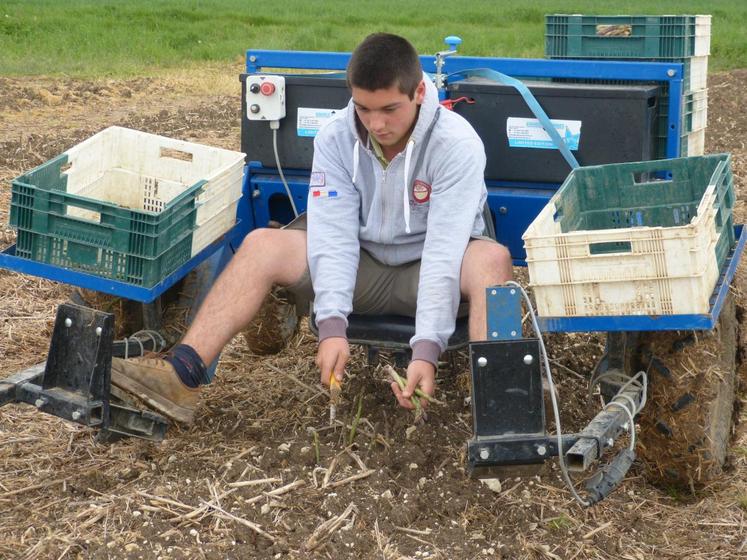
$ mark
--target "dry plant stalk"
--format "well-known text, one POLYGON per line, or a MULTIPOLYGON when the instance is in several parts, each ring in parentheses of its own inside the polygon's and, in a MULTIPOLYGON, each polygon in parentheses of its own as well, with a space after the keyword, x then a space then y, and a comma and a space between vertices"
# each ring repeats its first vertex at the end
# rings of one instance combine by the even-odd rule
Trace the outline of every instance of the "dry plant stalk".
POLYGON ((203 501, 203 505, 204 505, 218 512, 218 514, 214 513, 214 515, 227 520, 231 520, 249 528, 258 534, 274 543, 277 539, 262 529, 260 525, 254 523, 230 513, 224 510, 215 504, 209 504, 203 501))
POLYGON ((315 529, 311 536, 307 540, 304 546, 305 551, 312 551, 317 548, 344 524, 348 517, 352 515, 353 519, 358 510, 357 506, 353 503, 350 503, 343 513, 324 522, 315 529))
POLYGON ((330 402, 329 407, 329 425, 333 426, 335 422, 336 418, 337 407, 340 401, 340 397, 342 388, 340 383, 333 372, 330 376, 329 383, 330 402))

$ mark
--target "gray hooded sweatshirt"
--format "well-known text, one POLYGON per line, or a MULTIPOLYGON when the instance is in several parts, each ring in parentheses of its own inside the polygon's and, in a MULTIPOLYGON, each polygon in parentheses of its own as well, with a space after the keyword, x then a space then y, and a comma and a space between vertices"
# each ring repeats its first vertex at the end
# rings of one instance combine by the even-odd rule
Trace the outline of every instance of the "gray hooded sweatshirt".
POLYGON ((481 235, 484 229, 482 210, 487 194, 484 181, 485 155, 483 144, 474 129, 460 116, 440 106, 436 88, 425 74, 426 92, 415 125, 405 149, 393 158, 385 170, 371 148, 366 131, 358 122, 352 101, 318 132, 314 142, 314 157, 309 191, 307 253, 315 300, 315 314, 321 340, 333 336, 346 336, 347 316, 351 313, 353 296, 361 247, 386 265, 399 265, 421 259, 416 312, 416 333, 410 342, 414 359, 422 359, 435 364, 453 332, 460 299, 460 268, 470 236, 481 235))

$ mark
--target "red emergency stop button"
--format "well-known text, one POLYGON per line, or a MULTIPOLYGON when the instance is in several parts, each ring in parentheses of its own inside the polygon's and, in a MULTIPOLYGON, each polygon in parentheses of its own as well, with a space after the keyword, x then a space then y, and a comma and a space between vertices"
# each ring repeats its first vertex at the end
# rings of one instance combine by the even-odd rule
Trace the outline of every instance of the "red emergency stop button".
POLYGON ((260 87, 260 90, 263 95, 268 96, 272 95, 275 91, 275 89, 276 89, 274 84, 270 82, 263 82, 260 87))

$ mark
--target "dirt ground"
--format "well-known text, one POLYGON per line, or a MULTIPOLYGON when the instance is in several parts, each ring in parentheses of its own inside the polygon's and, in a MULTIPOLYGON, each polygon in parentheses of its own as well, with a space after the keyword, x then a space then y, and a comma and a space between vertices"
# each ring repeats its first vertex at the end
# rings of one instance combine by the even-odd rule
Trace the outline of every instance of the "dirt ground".
MULTIPOLYGON (((319 384, 314 360, 315 340, 305 327, 284 352, 267 358, 251 355, 239 335, 223 354, 216 381, 205 389, 194 428, 172 428, 161 444, 132 439, 106 444, 96 442, 95 431, 39 413, 26 404, 0 407, 0 558, 37 558, 321 558, 544 559, 747 558, 747 414, 743 408, 723 477, 694 494, 651 486, 636 463, 621 486, 601 504, 585 510, 574 503, 554 461, 535 474, 504 473, 493 488, 466 476, 464 448, 472 429, 467 365, 464 356, 440 372, 438 394, 444 405, 431 407, 427 422, 412 429, 412 417, 396 405, 381 371, 366 367, 363 352, 355 349, 338 417, 344 425, 327 428, 327 399, 319 384)), ((0 77, 0 234, 3 248, 14 241, 14 232, 7 226, 11 179, 107 126, 115 124, 238 150, 240 126, 239 62, 149 78, 101 81, 0 77)), ((67 299, 69 287, 0 270, 0 367, 6 376, 45 359, 57 304, 67 299)), ((744 223, 747 194, 747 116, 743 109, 747 69, 709 76, 707 152, 731 151, 738 195, 737 222, 744 223)), ((604 345, 601 335, 580 334, 548 336, 567 431, 581 429, 599 408, 586 400, 586 380, 604 345)), ((735 286, 739 306, 743 306, 744 270, 740 270, 735 286)))

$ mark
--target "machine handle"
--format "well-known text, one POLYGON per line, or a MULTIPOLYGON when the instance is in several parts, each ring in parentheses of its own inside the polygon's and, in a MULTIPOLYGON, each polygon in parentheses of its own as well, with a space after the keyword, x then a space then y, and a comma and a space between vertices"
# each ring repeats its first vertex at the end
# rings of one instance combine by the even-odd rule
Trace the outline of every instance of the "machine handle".
POLYGON ((457 36, 450 35, 450 36, 445 37, 444 42, 448 47, 449 45, 450 50, 456 51, 458 46, 462 43, 462 39, 457 36))

